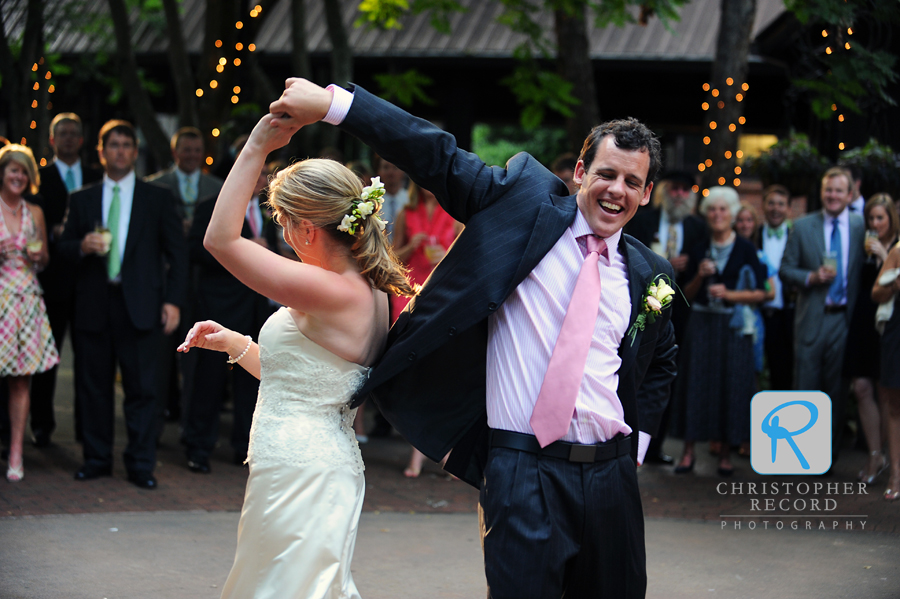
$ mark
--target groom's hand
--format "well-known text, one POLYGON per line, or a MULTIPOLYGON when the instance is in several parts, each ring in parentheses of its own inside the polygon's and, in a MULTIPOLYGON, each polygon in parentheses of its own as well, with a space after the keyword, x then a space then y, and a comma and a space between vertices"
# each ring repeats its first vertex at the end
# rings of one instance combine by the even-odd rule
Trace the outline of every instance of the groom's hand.
POLYGON ((286 82, 286 87, 281 97, 270 105, 270 113, 279 117, 287 117, 294 121, 294 125, 300 127, 320 121, 326 116, 331 105, 333 93, 307 80, 298 78, 288 78, 286 82))

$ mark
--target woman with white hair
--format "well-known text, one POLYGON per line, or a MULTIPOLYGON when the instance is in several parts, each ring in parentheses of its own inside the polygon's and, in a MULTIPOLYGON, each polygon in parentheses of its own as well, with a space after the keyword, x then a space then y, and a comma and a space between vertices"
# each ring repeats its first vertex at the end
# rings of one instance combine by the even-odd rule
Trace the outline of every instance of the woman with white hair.
POLYGON ((701 202, 700 213, 705 216, 711 239, 694 247, 685 278, 688 282, 683 291, 691 306, 691 312, 679 358, 679 374, 675 392, 677 404, 675 432, 685 439, 684 451, 675 473, 692 472, 695 462, 694 444, 698 441, 721 440, 718 468, 719 476, 730 476, 733 472, 729 449, 749 439, 749 404, 756 387, 753 357, 753 323, 746 320, 741 306, 757 304, 764 300, 766 276, 751 242, 737 235, 732 227, 740 208, 739 194, 730 187, 713 187, 701 202))

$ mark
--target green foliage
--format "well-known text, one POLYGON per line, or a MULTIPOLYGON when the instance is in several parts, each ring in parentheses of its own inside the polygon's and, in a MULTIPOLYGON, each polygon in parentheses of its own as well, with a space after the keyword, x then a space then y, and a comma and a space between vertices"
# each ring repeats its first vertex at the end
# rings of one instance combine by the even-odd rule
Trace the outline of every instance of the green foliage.
POLYGON ((559 154, 572 150, 566 146, 566 132, 560 128, 540 127, 526 132, 520 127, 511 126, 495 127, 483 124, 479 124, 473 128, 472 137, 472 151, 489 165, 503 166, 511 157, 520 152, 527 152, 532 155, 545 165, 549 165, 559 154))
POLYGON ((862 192, 865 197, 869 197, 875 193, 884 192, 888 193, 896 200, 900 199, 900 153, 895 153, 889 146, 881 145, 874 137, 864 146, 843 152, 839 159, 839 165, 858 168, 862 173, 862 192))
POLYGON ((396 74, 375 74, 374 78, 380 87, 379 95, 387 100, 395 102, 405 107, 410 107, 415 100, 428 105, 434 105, 435 101, 425 93, 423 88, 432 84, 433 80, 415 69, 411 69, 402 73, 396 74))
POLYGON ((823 39, 801 63, 808 66, 792 82, 794 86, 809 93, 811 109, 818 118, 825 120, 833 117, 832 105, 837 105, 856 113, 862 113, 866 104, 879 103, 895 105, 895 100, 888 95, 887 88, 898 79, 895 71, 896 57, 887 51, 865 47, 860 39, 845 32, 859 22, 867 20, 878 23, 900 23, 900 2, 893 0, 874 2, 835 0, 785 0, 785 5, 814 39, 823 39), (815 37, 819 30, 830 32, 827 38, 815 37), (845 43, 851 44, 849 49, 845 48, 845 43), (830 48, 830 53, 826 52, 825 47, 830 48))
POLYGON ((450 19, 454 13, 463 13, 467 10, 456 0, 415 0, 412 9, 415 15, 426 11, 430 16, 430 25, 437 31, 448 36, 451 32, 450 19))
POLYGON ((757 157, 749 157, 744 164, 744 171, 761 179, 764 185, 783 184, 795 195, 815 195, 820 177, 828 166, 828 161, 810 144, 807 135, 792 132, 788 137, 779 141, 757 157))
POLYGON ((520 61, 510 76, 500 81, 512 90, 522 108, 520 119, 522 126, 529 130, 536 128, 542 123, 546 110, 553 110, 567 117, 573 114, 571 107, 579 102, 571 94, 573 84, 556 73, 540 68, 532 58, 520 61))
POLYGON ((357 28, 363 25, 373 26, 385 29, 401 29, 400 19, 410 8, 408 0, 361 0, 358 9, 361 14, 357 19, 354 24, 357 28))

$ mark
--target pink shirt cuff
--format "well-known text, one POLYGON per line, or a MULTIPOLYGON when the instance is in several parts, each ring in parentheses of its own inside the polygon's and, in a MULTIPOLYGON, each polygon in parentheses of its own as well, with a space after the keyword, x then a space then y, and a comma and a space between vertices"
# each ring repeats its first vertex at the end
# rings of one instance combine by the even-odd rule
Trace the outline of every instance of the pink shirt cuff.
POLYGON ((650 442, 651 437, 647 432, 639 431, 638 439, 638 443, 637 458, 638 465, 642 464, 650 442))
POLYGON ((332 102, 327 114, 322 120, 327 123, 334 125, 340 125, 348 113, 353 100, 353 94, 341 87, 331 84, 325 89, 332 91, 333 95, 332 102))

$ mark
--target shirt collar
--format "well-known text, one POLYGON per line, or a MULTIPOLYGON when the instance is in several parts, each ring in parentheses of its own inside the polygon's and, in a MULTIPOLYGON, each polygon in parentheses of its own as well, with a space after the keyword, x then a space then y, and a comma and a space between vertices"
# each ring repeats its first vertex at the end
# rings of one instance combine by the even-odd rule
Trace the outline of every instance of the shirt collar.
POLYGON ((132 194, 135 185, 136 177, 134 170, 132 170, 124 177, 118 181, 114 181, 105 173, 103 177, 103 185, 111 191, 115 185, 118 185, 121 193, 131 192, 132 194))
MULTIPOLYGON (((579 208, 576 212, 576 216, 571 228, 572 232, 576 239, 579 237, 587 235, 593 235, 593 232, 580 210, 579 208)), ((622 235, 622 230, 618 229, 613 235, 605 239, 608 249, 617 248, 622 235)))

